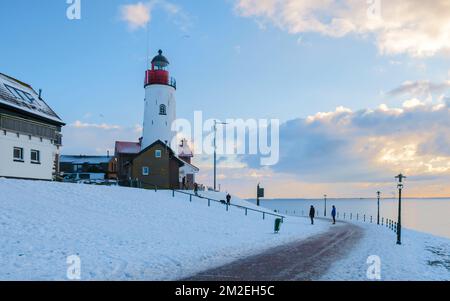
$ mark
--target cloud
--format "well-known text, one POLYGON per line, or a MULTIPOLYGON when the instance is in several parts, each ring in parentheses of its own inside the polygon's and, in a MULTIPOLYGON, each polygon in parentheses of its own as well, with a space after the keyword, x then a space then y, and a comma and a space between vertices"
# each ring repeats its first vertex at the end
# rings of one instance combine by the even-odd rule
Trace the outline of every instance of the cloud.
POLYGON ((69 154, 100 155, 105 154, 109 151, 113 155, 115 141, 138 141, 140 136, 141 138, 142 128, 139 124, 131 127, 126 127, 110 124, 106 124, 84 123, 80 121, 76 121, 68 126, 63 127, 63 143, 62 154, 69 154))
POLYGON ((152 0, 147 2, 139 2, 134 4, 124 5, 120 6, 121 20, 127 22, 131 30, 135 30, 146 27, 151 21, 153 12, 159 8, 167 14, 174 24, 178 26, 183 31, 188 31, 192 24, 190 16, 179 6, 168 1, 162 0, 152 0))
POLYGON ((121 18, 122 20, 128 23, 130 29, 135 30, 141 28, 145 28, 148 23, 150 22, 151 18, 151 14, 153 6, 150 2, 147 3, 139 2, 135 4, 126 5, 120 6, 121 18))
POLYGON ((427 80, 420 81, 406 81, 398 87, 388 92, 388 95, 393 96, 401 96, 406 95, 416 97, 428 97, 431 95, 448 91, 450 88, 450 80, 445 81, 438 83, 431 82, 427 80))
MULTIPOLYGON (((280 162, 271 168, 274 172, 295 175, 299 181, 344 183, 349 182, 376 182, 391 178, 395 173, 404 172, 413 178, 426 177, 450 177, 450 101, 434 104, 418 101, 406 102, 402 108, 389 108, 385 104, 374 110, 369 109, 354 111, 341 107, 331 112, 321 112, 303 119, 297 119, 286 122, 280 128, 280 162)), ((258 158, 249 156, 242 159, 251 168, 258 168, 259 163, 258 158)))
POLYGON ((415 57, 430 57, 442 52, 450 53, 450 3, 446 0, 433 0, 432 2, 420 0, 393 0, 387 1, 375 0, 371 1, 351 0, 235 0, 235 10, 240 16, 255 18, 260 23, 272 23, 276 26, 293 34, 314 32, 333 37, 340 37, 350 34, 354 34, 364 37, 374 35, 380 53, 389 55, 406 54, 415 57))
POLYGON ((80 129, 85 128, 94 128, 108 130, 114 130, 121 129, 121 127, 117 125, 113 125, 104 123, 102 124, 84 123, 78 120, 76 121, 69 126, 80 129))

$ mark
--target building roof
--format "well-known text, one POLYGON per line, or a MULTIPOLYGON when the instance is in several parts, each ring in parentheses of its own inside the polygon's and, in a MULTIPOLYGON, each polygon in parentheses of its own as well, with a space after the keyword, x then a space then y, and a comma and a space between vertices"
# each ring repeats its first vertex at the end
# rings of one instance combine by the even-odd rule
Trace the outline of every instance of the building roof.
POLYGON ((64 125, 64 123, 56 113, 48 105, 31 86, 10 76, 0 73, 0 105, 6 106, 6 107, 37 118, 42 119, 60 125, 64 125))
POLYGON ((68 155, 62 155, 60 158, 60 162, 62 163, 77 164, 92 164, 92 165, 108 163, 111 161, 112 157, 110 156, 98 156, 68 155))
POLYGON ((141 152, 141 144, 137 142, 130 142, 116 141, 115 146, 115 153, 116 157, 118 154, 137 154, 141 152))
POLYGON ((185 165, 181 168, 186 169, 184 170, 188 172, 186 173, 197 173, 201 170, 200 169, 192 164, 189 163, 183 160, 184 164, 185 165))
POLYGON ((160 67, 166 67, 170 64, 167 58, 161 54, 163 53, 162 50, 159 50, 158 53, 158 55, 153 58, 151 62, 154 65, 160 67))
POLYGON ((169 153, 170 156, 178 162, 180 167, 181 167, 188 163, 178 157, 172 149, 166 144, 160 140, 158 140, 156 141, 144 149, 139 152, 138 156, 144 153, 153 147, 158 144, 159 145, 165 148, 166 148, 169 153))

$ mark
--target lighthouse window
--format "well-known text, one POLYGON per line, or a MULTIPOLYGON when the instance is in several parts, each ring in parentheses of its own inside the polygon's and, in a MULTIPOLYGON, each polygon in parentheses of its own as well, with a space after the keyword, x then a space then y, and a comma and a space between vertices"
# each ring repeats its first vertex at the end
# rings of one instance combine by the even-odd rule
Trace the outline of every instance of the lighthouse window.
POLYGON ((160 105, 160 113, 158 114, 163 115, 167 115, 167 113, 166 106, 164 105, 160 105))

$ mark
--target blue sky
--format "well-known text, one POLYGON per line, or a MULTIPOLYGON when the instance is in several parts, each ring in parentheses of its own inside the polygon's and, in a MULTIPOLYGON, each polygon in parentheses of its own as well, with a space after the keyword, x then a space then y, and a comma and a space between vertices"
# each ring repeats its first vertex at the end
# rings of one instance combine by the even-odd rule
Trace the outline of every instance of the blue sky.
MULTIPOLYGON (((81 0, 81 20, 69 20, 66 16, 66 0, 19 0, 5 1, 0 4, 0 25, 3 43, 0 49, 0 71, 32 84, 35 89, 42 88, 47 101, 69 126, 77 121, 94 125, 115 125, 130 129, 142 123, 144 91, 143 86, 147 46, 152 56, 160 47, 171 62, 171 73, 177 80, 177 117, 192 119, 194 110, 202 110, 206 118, 277 118, 284 122, 298 118, 303 119, 321 112, 335 112, 336 108, 342 106, 355 112, 367 109, 375 109, 382 104, 401 109, 403 102, 413 98, 432 106, 443 100, 448 90, 445 82, 450 78, 449 45, 430 34, 435 29, 418 22, 413 35, 401 36, 402 29, 409 28, 408 20, 421 17, 420 12, 424 9, 434 13, 446 1, 439 1, 431 8, 423 8, 419 1, 410 0, 418 12, 410 18, 396 18, 401 27, 390 26, 390 19, 395 18, 390 13, 398 1, 383 2, 385 22, 372 28, 355 17, 359 12, 359 7, 336 16, 334 10, 305 0, 288 0, 294 12, 298 4, 301 8, 294 17, 275 1, 233 0, 160 1, 152 6, 148 41, 145 27, 132 29, 121 15, 122 5, 137 5, 137 0, 81 0), (348 21, 353 26, 343 34, 334 34, 331 18, 348 21), (317 27, 305 28, 301 19, 313 20, 316 15, 326 16, 317 27), (411 91, 403 93, 388 93, 406 83, 412 83, 411 91), (168 3, 177 9, 171 12, 163 7, 168 3), (444 88, 433 90, 433 84, 444 84, 444 88), (427 52, 417 45, 431 45, 427 52)), ((82 141, 82 134, 75 135, 72 130, 66 136, 66 152, 104 152, 106 147, 100 146, 94 149, 90 141, 82 141)), ((223 181, 234 187, 232 176, 223 174, 223 181)), ((435 22, 448 22, 445 14, 435 22)), ((449 33, 444 28, 436 35, 449 33)), ((249 183, 259 180, 249 177, 249 183)))

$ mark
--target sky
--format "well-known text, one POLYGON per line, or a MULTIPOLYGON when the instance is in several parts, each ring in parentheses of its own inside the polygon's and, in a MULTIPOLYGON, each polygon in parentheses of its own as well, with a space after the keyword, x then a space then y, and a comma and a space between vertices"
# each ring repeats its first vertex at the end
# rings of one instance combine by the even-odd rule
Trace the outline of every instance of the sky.
MULTIPOLYGON (((3 0, 0 5, 0 25, 2 36, 0 71, 42 89, 44 98, 67 124, 63 129, 64 141, 63 154, 103 154, 113 152, 115 140, 137 141, 141 134, 144 94, 143 81, 149 58, 161 48, 171 63, 170 72, 177 80, 177 117, 192 120, 195 111, 202 111, 205 118, 280 119, 280 161, 274 166, 260 166, 257 155, 219 157, 219 182, 222 188, 243 197, 254 197, 258 183, 265 187, 267 198, 318 198, 325 194, 331 197, 372 197, 378 189, 391 198, 395 193, 395 175, 403 171, 408 177, 405 192, 407 196, 435 197, 450 196, 450 60, 450 3, 445 0, 379 0, 368 1, 348 0, 170 0, 80 0, 80 19, 68 18, 67 10, 75 0, 3 0)), ((198 182, 212 185, 212 156, 197 156, 194 161, 201 169, 198 182)))

